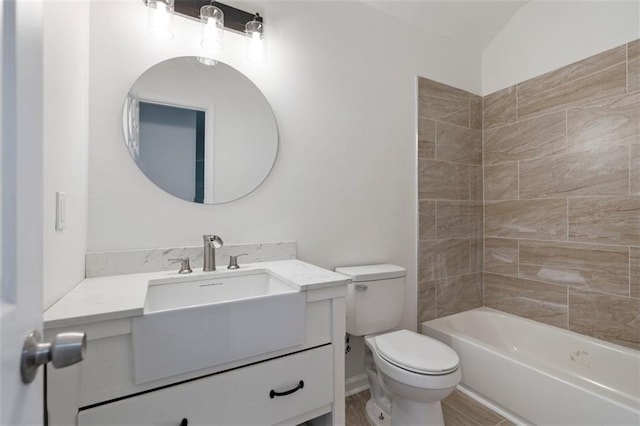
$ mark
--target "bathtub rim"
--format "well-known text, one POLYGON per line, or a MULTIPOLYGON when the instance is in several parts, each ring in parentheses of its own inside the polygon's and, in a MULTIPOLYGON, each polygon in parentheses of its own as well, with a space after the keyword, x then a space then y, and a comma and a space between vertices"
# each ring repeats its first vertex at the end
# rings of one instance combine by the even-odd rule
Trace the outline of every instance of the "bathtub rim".
MULTIPOLYGON (((583 339, 600 347, 604 347, 608 350, 612 349, 635 358, 640 362, 640 351, 557 327, 519 316, 487 307, 479 307, 421 323, 421 334, 427 334, 423 331, 425 326, 447 335, 451 339, 461 340, 473 345, 481 347, 495 356, 518 364, 523 367, 533 369, 538 373, 554 379, 563 381, 566 385, 605 399, 615 405, 640 412, 640 395, 630 395, 601 384, 563 369, 548 366, 531 359, 512 352, 507 352, 486 342, 462 332, 455 330, 455 333, 451 333, 451 328, 446 322, 450 317, 471 312, 485 312, 504 317, 508 317, 527 322, 537 327, 552 327, 555 332, 562 332, 566 335, 583 339), (429 324, 445 323, 446 330, 429 324)), ((461 361, 461 366, 464 379, 464 366, 461 361)), ((460 382, 463 387, 465 382, 460 382)))
MULTIPOLYGON (((605 340, 582 334, 566 329, 513 314, 488 307, 480 307, 425 321, 420 324, 421 330, 426 324, 434 322, 444 322, 454 316, 471 312, 487 312, 498 316, 514 318, 518 320, 524 321, 536 327, 552 327, 555 331, 569 336, 578 337, 587 341, 599 347, 605 347, 616 351, 625 353, 630 356, 640 358, 640 349, 635 349, 624 346, 614 342, 610 342, 605 340)), ((465 336, 477 341, 474 337, 463 333, 465 336)))

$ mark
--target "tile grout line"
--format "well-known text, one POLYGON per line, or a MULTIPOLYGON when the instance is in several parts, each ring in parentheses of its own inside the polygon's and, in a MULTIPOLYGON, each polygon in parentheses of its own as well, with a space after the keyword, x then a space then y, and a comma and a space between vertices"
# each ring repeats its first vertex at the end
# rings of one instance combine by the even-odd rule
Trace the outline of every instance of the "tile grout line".
MULTIPOLYGON (((582 288, 583 287, 564 285, 567 291, 572 288, 585 292, 609 296, 607 297, 620 298, 626 300, 640 300, 640 297, 634 297, 613 293, 600 290, 594 290, 588 287, 582 288)), ((514 278, 520 280, 529 281, 533 283, 557 287, 562 288, 564 284, 559 284, 551 282, 541 281, 533 279, 526 277, 520 277, 512 275, 507 275, 503 273, 494 272, 490 271, 486 271, 487 275, 488 274, 499 276, 505 278, 514 278)), ((567 295, 568 298, 568 292, 567 295)))
POLYGON ((515 103, 515 115, 516 121, 514 122, 518 123, 519 121, 519 83, 515 85, 516 96, 515 103))
MULTIPOLYGON (((543 243, 551 245, 555 244, 591 246, 594 247, 604 247, 611 248, 640 247, 636 246, 627 244, 615 244, 597 243, 576 241, 554 240, 550 240, 530 238, 524 238, 517 236, 502 236, 488 235, 487 238, 497 239, 502 240, 519 240, 529 242, 543 243)), ((442 240, 451 240, 464 239, 461 237, 456 238, 452 238, 444 239, 442 240)))
POLYGON ((567 312, 566 329, 569 330, 569 325, 570 321, 569 319, 570 315, 569 302, 569 297, 570 287, 568 286, 566 286, 566 300, 567 312))
POLYGON ((570 242, 570 222, 569 203, 569 198, 566 198, 566 217, 567 221, 566 226, 566 241, 569 242, 570 242))
POLYGON ((470 94, 467 94, 468 106, 468 126, 470 130, 471 128, 471 98, 470 94))
POLYGON ((517 277, 520 278, 520 239, 517 239, 517 277))
MULTIPOLYGON (((570 218, 569 211, 569 197, 567 197, 566 200, 566 221, 567 219, 566 226, 566 241, 569 241, 569 222, 570 218)), ((565 111, 565 147, 568 151, 569 146, 568 131, 568 109, 569 111, 568 107, 565 111)), ((568 301, 567 303, 567 310, 568 308, 568 301)))
POLYGON ((481 125, 482 131, 481 135, 482 143, 482 174, 481 172, 482 180, 482 267, 480 273, 481 273, 482 289, 482 306, 485 307, 485 291, 484 280, 485 258, 485 223, 486 215, 485 211, 486 201, 485 178, 485 140, 484 117, 484 95, 481 99, 481 125))
POLYGON ((519 201, 521 200, 520 193, 520 160, 518 160, 517 162, 516 160, 517 172, 517 176, 516 174, 517 182, 517 199, 515 200, 519 201))

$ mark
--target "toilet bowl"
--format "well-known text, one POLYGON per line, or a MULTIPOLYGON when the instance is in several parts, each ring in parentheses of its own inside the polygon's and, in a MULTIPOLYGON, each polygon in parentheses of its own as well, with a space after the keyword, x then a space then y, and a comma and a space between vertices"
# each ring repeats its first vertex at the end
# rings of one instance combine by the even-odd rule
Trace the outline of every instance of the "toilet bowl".
POLYGON ((444 425, 440 401, 452 393, 461 378, 458 356, 455 351, 440 341, 408 330, 388 331, 398 327, 402 315, 406 270, 398 266, 386 264, 336 268, 336 272, 349 276, 352 280, 347 292, 347 333, 356 336, 365 336, 365 365, 371 396, 366 407, 366 414, 372 424, 381 426, 396 425, 444 425))
POLYGON ((386 394, 391 403, 375 403, 376 397, 372 396, 373 402, 367 413, 370 421, 374 424, 384 425, 388 424, 399 425, 444 425, 440 401, 451 394, 461 379, 458 356, 450 347, 432 338, 407 330, 400 330, 394 332, 365 337, 367 352, 373 359, 382 393, 386 394), (391 418, 389 422, 380 421, 382 416, 385 419, 391 418))

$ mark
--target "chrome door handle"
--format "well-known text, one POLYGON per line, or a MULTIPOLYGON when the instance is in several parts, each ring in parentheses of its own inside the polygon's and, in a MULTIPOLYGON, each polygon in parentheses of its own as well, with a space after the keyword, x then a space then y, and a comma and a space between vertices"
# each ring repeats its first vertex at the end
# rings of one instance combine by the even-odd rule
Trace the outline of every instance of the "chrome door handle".
POLYGON ((83 360, 86 347, 86 333, 71 332, 58 334, 52 343, 42 343, 42 339, 40 334, 37 330, 33 330, 26 338, 23 346, 21 360, 21 375, 23 383, 27 384, 32 382, 36 376, 38 367, 49 362, 56 368, 63 368, 79 362, 83 360))
POLYGON ((364 284, 355 284, 355 290, 360 291, 366 291, 368 288, 368 286, 364 284))

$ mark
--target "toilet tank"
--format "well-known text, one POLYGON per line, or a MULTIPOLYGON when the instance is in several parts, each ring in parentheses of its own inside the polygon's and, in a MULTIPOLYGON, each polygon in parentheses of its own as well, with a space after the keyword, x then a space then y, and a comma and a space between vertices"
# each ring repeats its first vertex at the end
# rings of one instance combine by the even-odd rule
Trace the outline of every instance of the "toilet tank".
POLYGON ((399 266, 387 264, 379 264, 336 268, 336 272, 352 278, 352 283, 348 285, 346 304, 346 332, 352 335, 359 336, 376 333, 392 329, 398 326, 400 322, 404 305, 404 297, 406 274, 406 269, 399 266))

